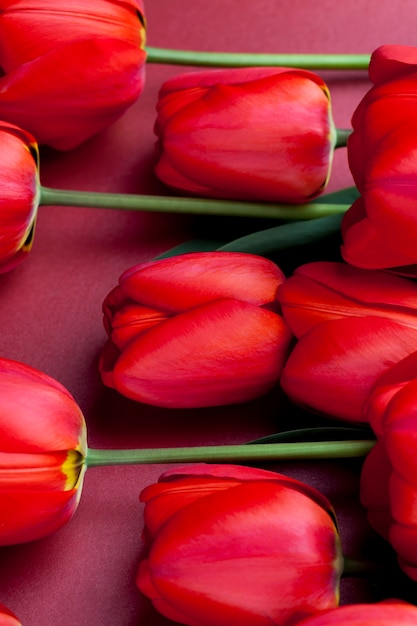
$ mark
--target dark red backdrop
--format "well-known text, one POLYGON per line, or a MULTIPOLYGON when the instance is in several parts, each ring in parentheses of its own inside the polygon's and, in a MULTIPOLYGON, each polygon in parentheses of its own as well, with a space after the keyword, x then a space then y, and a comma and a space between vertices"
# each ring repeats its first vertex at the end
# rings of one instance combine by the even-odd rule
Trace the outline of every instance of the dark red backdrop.
MULTIPOLYGON (((26 262, 11 273, 0 277, 0 355, 22 361, 48 373, 64 384, 76 398, 85 413, 91 447, 138 447, 236 443, 278 431, 286 418, 276 393, 248 405, 209 410, 169 411, 135 404, 102 387, 97 371, 97 357, 106 337, 101 323, 101 302, 122 271, 134 264, 148 260, 194 235, 203 221, 184 217, 77 208, 41 207, 33 250, 26 262)), ((95 468, 88 471, 80 506, 70 523, 52 537, 30 544, 0 549, 0 600, 17 613, 25 626, 167 626, 172 623, 159 616, 135 588, 134 578, 141 547, 142 509, 137 496, 144 486, 156 480, 164 467, 141 466, 130 468, 95 468)), ((414 44, 417 6, 413 0, 357 0, 351 3, 328 0, 214 0, 208 1, 192 0, 148 0, 147 8, 149 46, 256 52, 300 52, 369 53, 382 43, 414 44)), ((136 193, 168 193, 153 176, 155 103, 160 85, 165 79, 189 68, 149 65, 145 90, 138 102, 113 126, 70 154, 42 150, 41 180, 44 185, 65 188, 136 193)), ((376 542, 358 502, 358 466, 354 463, 319 462, 268 465, 268 467, 294 475, 323 490, 331 499, 339 515, 344 551, 358 556, 376 542)), ((369 86, 365 73, 322 73, 331 88, 336 125, 347 127, 353 110, 369 86)), ((342 582, 342 602, 375 599, 375 587, 364 579, 342 582)), ((329 190, 352 184, 344 148, 337 152, 329 190)))

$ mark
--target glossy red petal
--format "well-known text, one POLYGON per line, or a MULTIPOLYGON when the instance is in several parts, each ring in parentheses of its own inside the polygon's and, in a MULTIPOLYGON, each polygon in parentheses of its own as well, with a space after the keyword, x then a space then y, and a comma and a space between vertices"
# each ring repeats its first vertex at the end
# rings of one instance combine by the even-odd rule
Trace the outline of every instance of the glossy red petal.
POLYGON ((408 75, 417 71, 417 52, 416 47, 412 46, 394 45, 383 45, 376 49, 372 54, 368 70, 369 76, 373 83, 378 84, 384 83, 390 81, 399 77, 408 75))
POLYGON ((292 335, 283 321, 278 315, 245 302, 230 299, 215 301, 176 316, 149 330, 127 346, 116 363, 113 372, 113 380, 118 392, 138 401, 165 407, 200 407, 244 402, 262 395, 271 389, 278 381, 289 347, 292 335))
POLYGON ((337 418, 356 421, 366 421, 367 417, 363 413, 363 406, 376 380, 383 372, 409 354, 417 349, 417 329, 400 325, 392 320, 371 316, 362 318, 351 317, 323 322, 301 337, 285 364, 281 378, 281 384, 285 392, 297 403, 337 418))
POLYGON ((288 279, 279 287, 278 297, 285 319, 295 335, 299 337, 322 321, 352 316, 380 315, 411 326, 417 326, 417 287, 414 282, 382 272, 359 269, 344 263, 330 262, 317 262, 304 265, 296 269, 293 276, 288 279))
POLYGON ((2 452, 10 452, 31 453, 77 449, 84 454, 86 450, 86 429, 83 416, 76 402, 65 388, 52 378, 26 365, 6 359, 0 359, 0 435, 2 452))
POLYGON ((404 253, 402 248, 396 247, 395 240, 378 230, 366 214, 363 198, 359 198, 348 210, 344 217, 342 224, 342 230, 343 244, 341 248, 341 254, 346 262, 359 268, 375 270, 408 265, 414 263, 414 258, 404 253))
POLYGON ((81 492, 80 488, 67 491, 34 491, 16 490, 10 491, 0 490, 1 510, 2 522, 0 526, 0 545, 11 545, 35 540, 46 536, 56 531, 67 523, 76 510, 81 492))
POLYGON ((173 313, 185 310, 221 298, 234 298, 259 305, 275 302, 278 287, 285 279, 283 273, 274 263, 263 257, 244 253, 224 252, 199 252, 180 255, 132 267, 122 274, 119 281, 122 290, 130 298, 139 303, 173 313))
POLYGON ((71 149, 115 121, 138 97, 143 87, 145 55, 144 51, 128 42, 97 37, 63 44, 8 73, 0 79, 0 117, 28 129, 41 144, 46 144, 59 149, 71 149))

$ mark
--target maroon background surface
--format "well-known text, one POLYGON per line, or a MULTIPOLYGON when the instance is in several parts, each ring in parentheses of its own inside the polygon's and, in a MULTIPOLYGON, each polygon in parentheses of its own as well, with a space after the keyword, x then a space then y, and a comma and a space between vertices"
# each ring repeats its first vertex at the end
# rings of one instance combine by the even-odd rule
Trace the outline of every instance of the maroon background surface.
MULTIPOLYGON (((278 392, 246 405, 202 410, 162 410, 133 403, 103 387, 97 372, 97 358, 105 340, 101 316, 101 301, 126 268, 151 258, 190 238, 208 221, 188 217, 78 208, 41 207, 33 250, 24 264, 0 279, 0 355, 25 362, 60 380, 76 398, 87 419, 90 447, 147 447, 237 443, 275 432, 291 424, 292 410, 283 404, 278 392)), ((79 510, 65 528, 45 540, 0 549, 0 597, 20 618, 25 626, 167 626, 172 623, 160 616, 135 587, 134 577, 141 552, 142 508, 137 498, 142 488, 154 481, 167 466, 92 468, 87 473, 79 510)), ((414 0, 357 0, 349 3, 326 0, 214 0, 203 2, 199 0, 147 0, 148 45, 161 47, 258 52, 369 53, 382 43, 415 44, 417 6, 414 0)), ((139 101, 117 123, 76 150, 64 154, 43 148, 41 155, 41 180, 44 186, 115 192, 168 194, 153 175, 154 143, 153 127, 158 89, 165 79, 190 68, 148 64, 146 87, 139 101)), ((321 489, 332 501, 339 519, 344 552, 357 557, 383 547, 368 526, 358 500, 359 465, 354 462, 308 462, 264 465, 299 478, 321 489)), ((347 128, 353 110, 369 86, 365 72, 319 72, 328 82, 332 95, 336 125, 347 128)), ((402 580, 396 570, 386 589, 366 579, 347 579, 342 582, 342 602, 377 599, 378 594, 399 595, 394 579, 402 580)), ((337 151, 329 191, 352 184, 344 148, 337 151)), ((239 220, 227 224, 229 239, 240 229, 239 220)), ((209 221, 215 233, 223 222, 209 221)))

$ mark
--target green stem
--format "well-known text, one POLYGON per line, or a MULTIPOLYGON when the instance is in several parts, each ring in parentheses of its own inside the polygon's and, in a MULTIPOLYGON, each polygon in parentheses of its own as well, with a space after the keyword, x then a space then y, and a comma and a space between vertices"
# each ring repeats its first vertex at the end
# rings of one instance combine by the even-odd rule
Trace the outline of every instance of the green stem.
POLYGON ((346 440, 344 441, 326 441, 303 443, 290 443, 210 446, 175 448, 138 449, 133 450, 127 449, 116 450, 96 449, 88 449, 86 460, 87 467, 133 464, 181 463, 200 462, 239 462, 285 460, 301 460, 347 458, 361 457, 366 456, 375 444, 375 440, 346 440))
POLYGON ((348 557, 344 556, 343 559, 343 576, 365 576, 370 573, 374 572, 380 569, 380 564, 374 561, 366 560, 360 560, 352 559, 348 557))
POLYGON ((337 127, 336 132, 336 137, 335 148, 344 147, 347 145, 347 141, 352 132, 352 129, 338 129, 337 127))
POLYGON ((212 67, 251 67, 256 66, 289 67, 309 69, 363 70, 367 70, 371 55, 363 54, 274 54, 252 53, 234 53, 180 50, 166 49, 147 46, 147 63, 158 63, 180 65, 212 67))
POLYGON ((227 216, 265 218, 291 220, 306 220, 345 212, 351 206, 346 204, 313 202, 305 204, 282 204, 199 198, 157 196, 92 192, 52 189, 41 186, 40 191, 40 205, 50 205, 71 206, 167 213, 216 215, 227 216))

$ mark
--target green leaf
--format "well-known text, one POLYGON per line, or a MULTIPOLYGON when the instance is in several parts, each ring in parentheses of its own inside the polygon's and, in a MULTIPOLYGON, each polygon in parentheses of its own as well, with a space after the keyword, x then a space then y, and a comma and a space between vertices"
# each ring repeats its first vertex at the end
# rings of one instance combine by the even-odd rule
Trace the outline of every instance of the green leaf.
POLYGON ((316 427, 314 428, 305 428, 286 431, 278 433, 247 442, 248 444, 271 443, 293 443, 302 442, 325 441, 360 440, 375 438, 370 428, 350 427, 316 427))

